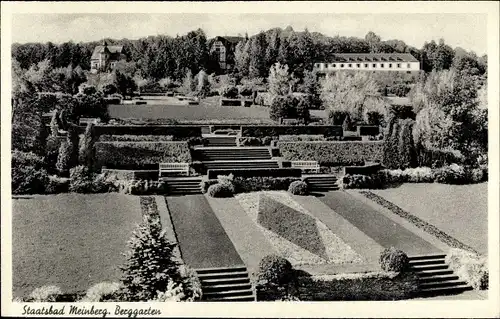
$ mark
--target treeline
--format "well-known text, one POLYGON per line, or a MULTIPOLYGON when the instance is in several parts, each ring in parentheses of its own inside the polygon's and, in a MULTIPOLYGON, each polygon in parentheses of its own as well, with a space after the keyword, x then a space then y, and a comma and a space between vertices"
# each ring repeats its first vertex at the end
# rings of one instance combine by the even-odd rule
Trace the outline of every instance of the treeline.
MULTIPOLYGON (((236 47, 235 56, 235 69, 231 72, 239 78, 267 78, 271 66, 277 62, 288 65, 291 73, 301 79, 305 70, 310 70, 314 62, 327 60, 336 53, 410 53, 422 63, 422 69, 427 72, 449 69, 454 65, 456 69, 473 68, 479 74, 485 73, 487 68, 487 56, 478 57, 475 53, 458 48, 454 49, 440 40, 437 44, 434 40, 427 43, 420 49, 408 45, 400 40, 390 40, 382 41, 380 37, 371 31, 363 38, 335 36, 331 37, 315 32, 304 31, 296 32, 290 26, 285 29, 276 28, 261 32, 250 37, 246 36, 236 47)), ((196 75, 201 69, 210 74, 220 72, 216 57, 209 53, 213 39, 208 39, 202 29, 198 29, 181 36, 172 37, 163 35, 146 37, 135 40, 121 39, 123 40, 106 39, 107 45, 122 45, 129 64, 129 69, 143 78, 157 81, 165 78, 180 81, 184 78, 188 71, 196 75)), ((79 67, 84 70, 90 70, 90 59, 95 46, 101 45, 103 41, 79 43, 68 42, 57 45, 50 42, 44 44, 38 43, 16 44, 12 45, 12 57, 17 60, 22 69, 27 69, 32 65, 48 59, 54 68, 69 67, 79 67)))

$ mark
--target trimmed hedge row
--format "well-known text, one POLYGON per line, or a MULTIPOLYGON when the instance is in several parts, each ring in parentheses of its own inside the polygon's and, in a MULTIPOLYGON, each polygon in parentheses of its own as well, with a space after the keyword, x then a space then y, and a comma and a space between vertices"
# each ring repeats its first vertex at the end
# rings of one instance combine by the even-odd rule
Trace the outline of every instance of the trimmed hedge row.
POLYGON ((379 134, 380 132, 380 127, 378 126, 368 126, 361 125, 357 126, 357 135, 362 136, 375 136, 379 134))
POLYGON ((342 126, 319 126, 279 125, 273 126, 265 125, 255 126, 242 126, 242 137, 264 137, 269 136, 292 135, 322 135, 326 137, 331 136, 343 136, 343 131, 342 126))
POLYGON ((109 169, 102 169, 101 172, 107 174, 111 177, 115 178, 119 180, 153 180, 158 178, 158 170, 129 170, 109 169))
POLYGON ((253 177, 235 177, 233 181, 235 188, 235 192, 238 193, 259 191, 282 190, 288 190, 292 182, 300 181, 300 177, 278 177, 258 176, 253 177))
POLYGON ((95 144, 96 163, 98 167, 106 166, 107 168, 130 169, 157 169, 158 163, 163 162, 191 162, 191 157, 189 147, 187 142, 99 142, 95 144))
POLYGON ((379 171, 382 167, 383 166, 379 163, 368 163, 370 164, 366 164, 363 166, 348 166, 344 167, 344 173, 354 175, 354 174, 359 175, 370 175, 375 173, 379 171))
POLYGON ((283 142, 281 141, 277 143, 282 157, 286 160, 290 161, 301 160, 313 160, 324 166, 362 164, 367 161, 381 162, 383 158, 383 141, 360 141, 338 142, 324 142, 320 141, 304 142, 283 142))
MULTIPOLYGON (((97 125, 95 128, 95 134, 100 135, 168 135, 172 136, 176 139, 186 139, 192 137, 201 137, 201 126, 175 125, 167 125, 169 126, 161 125, 97 125)), ((83 133, 86 127, 80 127, 81 133, 83 133)))
POLYGON ((217 176, 222 175, 228 175, 233 174, 234 177, 270 177, 301 177, 302 174, 300 169, 290 168, 278 168, 268 169, 257 169, 208 169, 208 179, 217 179, 217 176))

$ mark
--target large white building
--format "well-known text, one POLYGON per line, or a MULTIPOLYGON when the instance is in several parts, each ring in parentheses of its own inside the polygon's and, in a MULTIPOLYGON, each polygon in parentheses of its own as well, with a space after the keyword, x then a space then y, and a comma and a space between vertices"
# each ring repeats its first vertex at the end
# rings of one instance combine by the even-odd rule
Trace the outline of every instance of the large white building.
POLYGON ((381 71, 415 72, 420 70, 420 62, 410 54, 406 53, 363 53, 359 54, 350 53, 348 54, 334 54, 332 58, 327 61, 314 63, 314 70, 321 74, 327 74, 334 71, 343 70, 381 71))

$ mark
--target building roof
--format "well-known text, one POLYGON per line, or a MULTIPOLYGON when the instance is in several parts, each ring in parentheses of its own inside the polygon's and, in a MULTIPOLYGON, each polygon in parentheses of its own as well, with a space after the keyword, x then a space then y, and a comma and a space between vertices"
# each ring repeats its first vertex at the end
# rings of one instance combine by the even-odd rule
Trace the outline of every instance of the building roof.
POLYGON ((237 44, 239 42, 244 40, 244 37, 236 36, 218 36, 214 39, 219 40, 224 40, 228 42, 233 44, 237 44))
POLYGON ((333 54, 329 62, 419 62, 414 56, 408 53, 341 53, 337 54, 333 54))
MULTIPOLYGON (((94 50, 91 59, 99 59, 99 54, 104 52, 105 48, 105 46, 103 45, 99 45, 94 48, 94 50)), ((122 53, 123 47, 124 46, 108 46, 110 45, 106 46, 110 54, 118 54, 122 53)))

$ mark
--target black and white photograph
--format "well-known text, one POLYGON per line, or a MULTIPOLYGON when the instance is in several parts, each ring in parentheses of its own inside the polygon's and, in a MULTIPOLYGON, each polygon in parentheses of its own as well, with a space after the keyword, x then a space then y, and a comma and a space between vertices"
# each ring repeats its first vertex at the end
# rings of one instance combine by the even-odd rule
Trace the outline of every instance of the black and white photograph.
POLYGON ((2 3, 2 304, 2 315, 39 316, 148 317, 241 315, 290 317, 299 316, 492 316, 499 316, 498 95, 499 4, 495 2, 368 2, 324 2, 242 2, 2 3))

